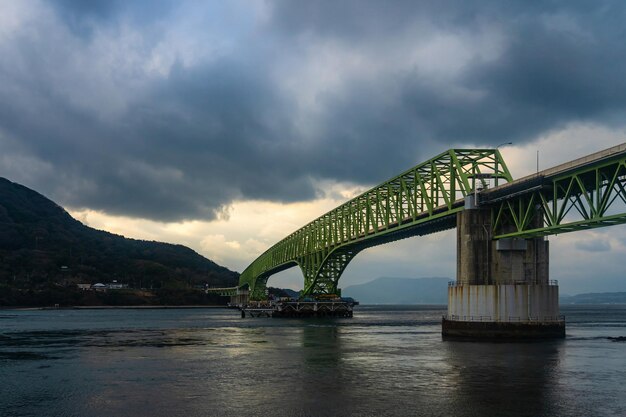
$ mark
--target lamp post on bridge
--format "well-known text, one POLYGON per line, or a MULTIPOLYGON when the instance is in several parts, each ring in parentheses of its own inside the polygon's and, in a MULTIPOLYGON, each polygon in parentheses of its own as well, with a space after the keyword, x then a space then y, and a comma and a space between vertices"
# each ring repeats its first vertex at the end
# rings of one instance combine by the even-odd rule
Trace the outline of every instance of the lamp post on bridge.
POLYGON ((513 145, 513 142, 504 142, 506 143, 502 143, 498 145, 497 145, 495 149, 498 149, 503 146, 513 145))

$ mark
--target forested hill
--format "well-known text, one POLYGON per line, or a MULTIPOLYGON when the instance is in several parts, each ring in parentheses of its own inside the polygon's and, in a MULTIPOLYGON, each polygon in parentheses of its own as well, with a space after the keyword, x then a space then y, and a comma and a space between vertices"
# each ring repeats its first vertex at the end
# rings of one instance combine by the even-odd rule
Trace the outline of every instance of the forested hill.
POLYGON ((132 287, 159 288, 187 288, 207 284, 211 286, 233 286, 237 282, 238 274, 207 259, 186 246, 132 239, 88 227, 73 218, 61 207, 35 191, 0 177, 0 285, 6 287, 35 289, 45 285, 70 285, 74 283, 89 283, 118 281, 132 287))

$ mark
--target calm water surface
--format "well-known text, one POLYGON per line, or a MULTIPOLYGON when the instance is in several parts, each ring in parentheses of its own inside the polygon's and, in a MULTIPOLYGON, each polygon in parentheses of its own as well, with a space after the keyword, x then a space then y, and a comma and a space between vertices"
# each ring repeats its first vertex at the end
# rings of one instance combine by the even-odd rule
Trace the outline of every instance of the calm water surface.
POLYGON ((568 321, 566 340, 536 343, 443 342, 440 335, 440 318, 445 308, 417 306, 379 307, 360 306, 353 319, 317 320, 267 319, 241 319, 237 311, 217 309, 144 310, 82 310, 22 311, 0 310, 0 416, 446 416, 626 416, 626 342, 614 342, 609 337, 626 336, 626 306, 561 307, 568 321))

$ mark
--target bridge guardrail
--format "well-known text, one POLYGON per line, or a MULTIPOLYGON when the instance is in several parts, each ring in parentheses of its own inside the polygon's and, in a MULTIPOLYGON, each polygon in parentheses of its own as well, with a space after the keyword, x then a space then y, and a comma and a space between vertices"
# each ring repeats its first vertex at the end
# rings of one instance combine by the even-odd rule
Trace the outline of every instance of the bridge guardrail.
POLYGON ((557 316, 541 316, 543 317, 536 316, 534 317, 530 316, 526 318, 517 316, 509 316, 509 322, 558 322, 565 321, 565 315, 559 315, 557 316))
MULTIPOLYGON (((468 284, 460 283, 456 281, 448 281, 448 287, 459 287, 467 285, 474 285, 472 284, 468 284)), ((538 284, 534 282, 520 281, 515 281, 511 284, 520 285, 541 285, 543 284, 538 284)), ((544 285, 553 286, 558 286, 558 280, 550 280, 544 285)), ((501 284, 504 285, 512 285, 510 284, 504 283, 506 284, 501 284)))
POLYGON ((443 315, 442 318, 446 320, 456 321, 477 322, 537 322, 535 323, 544 322, 565 322, 565 315, 552 316, 548 316, 538 317, 540 316, 529 317, 509 316, 507 321, 499 320, 493 320, 491 316, 472 316, 450 315, 443 315))
POLYGON ((480 322, 484 321, 485 322, 489 322, 493 321, 491 316, 470 316, 450 315, 444 315, 443 318, 448 320, 459 321, 470 321, 474 322, 478 321, 480 322))

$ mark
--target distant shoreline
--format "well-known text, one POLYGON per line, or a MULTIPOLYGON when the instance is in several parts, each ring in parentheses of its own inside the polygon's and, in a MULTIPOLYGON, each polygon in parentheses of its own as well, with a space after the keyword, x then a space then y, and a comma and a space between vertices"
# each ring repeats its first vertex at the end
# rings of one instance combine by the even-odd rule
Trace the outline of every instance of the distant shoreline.
POLYGON ((127 306, 80 306, 58 307, 48 306, 50 307, 0 307, 0 311, 5 310, 33 311, 40 310, 97 310, 120 309, 140 309, 144 310, 153 309, 215 309, 219 308, 226 309, 226 306, 218 305, 185 305, 159 306, 151 305, 147 306, 141 305, 134 306, 131 305, 127 306))

